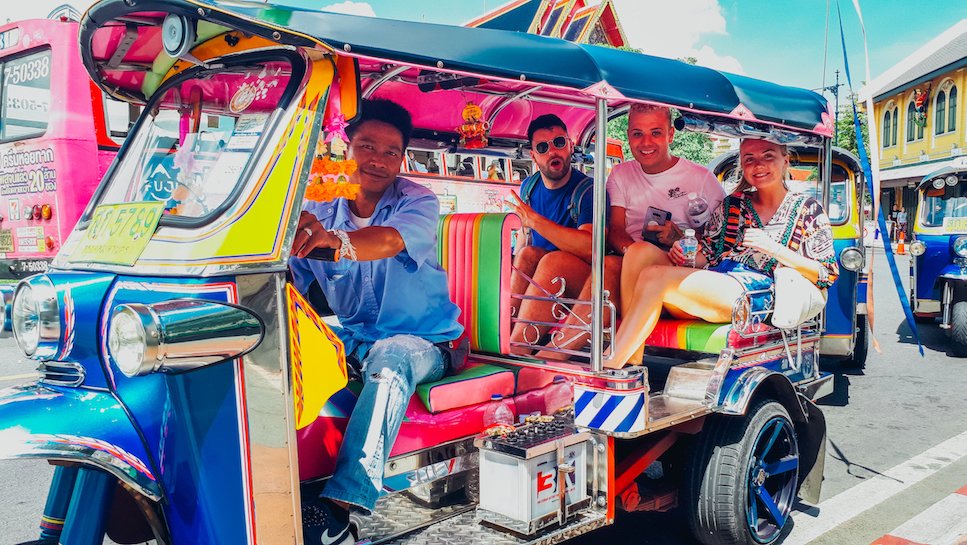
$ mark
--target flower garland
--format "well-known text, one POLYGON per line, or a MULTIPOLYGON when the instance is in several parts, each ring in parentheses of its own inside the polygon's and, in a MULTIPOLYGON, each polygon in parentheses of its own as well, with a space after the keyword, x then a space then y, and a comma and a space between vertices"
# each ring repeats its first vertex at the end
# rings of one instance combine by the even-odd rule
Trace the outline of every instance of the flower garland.
POLYGON ((350 177, 357 171, 357 163, 353 160, 345 158, 348 147, 345 131, 347 124, 342 114, 332 116, 326 125, 325 130, 326 135, 325 139, 320 139, 310 171, 309 177, 310 181, 306 193, 306 199, 318 202, 326 202, 338 198, 355 199, 359 192, 360 185, 350 182, 350 177))

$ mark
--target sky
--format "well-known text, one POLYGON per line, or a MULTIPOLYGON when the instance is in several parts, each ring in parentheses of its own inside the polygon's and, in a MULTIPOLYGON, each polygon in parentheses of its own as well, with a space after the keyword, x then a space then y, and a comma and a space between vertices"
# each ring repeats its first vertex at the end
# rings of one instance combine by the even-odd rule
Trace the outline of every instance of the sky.
MULTIPOLYGON (((677 58, 689 56, 696 57, 701 65, 793 86, 815 89, 834 84, 834 70, 844 68, 836 12, 837 0, 613 0, 630 45, 650 54, 677 58), (828 48, 824 47, 827 3, 832 4, 829 25, 828 48)), ((931 0, 922 4, 905 0, 858 0, 863 13, 869 42, 871 74, 874 78, 959 20, 967 17, 967 0, 931 0)), ((273 2, 395 19, 404 19, 446 24, 462 24, 504 4, 504 0, 357 0, 335 2, 331 0, 272 0, 273 2)), ((851 0, 840 0, 854 87, 857 91, 866 79, 860 26, 851 0)), ((23 2, 0 1, 5 4, 2 17, 12 20, 46 15, 52 8, 68 0, 34 0, 23 2)), ((82 10, 92 3, 88 0, 69 0, 74 5, 82 10)), ((842 97, 848 91, 844 85, 840 91, 842 97)))

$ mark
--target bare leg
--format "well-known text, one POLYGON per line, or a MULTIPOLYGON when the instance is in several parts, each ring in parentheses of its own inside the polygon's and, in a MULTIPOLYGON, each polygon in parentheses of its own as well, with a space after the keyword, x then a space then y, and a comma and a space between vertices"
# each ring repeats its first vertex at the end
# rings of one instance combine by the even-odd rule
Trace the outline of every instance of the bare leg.
MULTIPOLYGON (((514 258, 514 266, 517 270, 512 271, 511 282, 511 292, 514 296, 525 293, 528 287, 529 283, 522 273, 528 277, 533 278, 537 269, 539 262, 549 251, 545 249, 537 246, 523 246, 514 258)), ((513 296, 512 305, 514 309, 513 316, 517 316, 520 309, 520 305, 519 298, 513 296)))
POLYGON ((623 367, 653 331, 665 302, 687 314, 711 322, 724 322, 730 320, 733 303, 742 295, 742 288, 738 281, 724 274, 710 271, 671 266, 657 266, 647 268, 640 273, 630 304, 625 304, 629 310, 624 316, 613 346, 613 358, 607 367, 623 367))
MULTIPOLYGON (((609 298, 618 310, 622 307, 619 289, 622 266, 622 259, 617 256, 606 256, 604 264, 603 289, 609 291, 609 298)), ((567 328, 561 328, 561 338, 553 341, 556 347, 579 351, 589 341, 589 334, 585 332, 567 328)), ((583 325, 591 323, 591 306, 587 304, 575 304, 568 316, 564 325, 583 325)), ((542 351, 537 354, 538 358, 549 360, 565 360, 571 357, 566 354, 548 351, 542 351)), ((577 299, 586 301, 591 299, 591 280, 589 274, 577 299)), ((605 327, 610 326, 610 314, 606 312, 603 318, 605 327)))
MULTIPOLYGON (((671 265, 666 252, 649 242, 642 241, 632 244, 627 250, 623 259, 620 287, 622 292, 628 295, 622 298, 623 305, 619 309, 623 317, 631 311, 632 297, 640 275, 645 268, 657 265, 671 265)), ((644 344, 642 344, 628 361, 634 364, 641 364, 643 357, 644 344)))
MULTIPOLYGON (((541 288, 555 295, 561 291, 563 281, 563 292, 561 296, 568 298, 575 298, 588 275, 591 267, 575 255, 561 251, 556 251, 547 254, 540 262, 533 276, 536 285, 528 285, 525 294, 535 296, 548 296, 541 288)), ((519 319, 546 322, 554 322, 558 321, 554 314, 554 303, 546 301, 522 300, 520 306, 519 319)), ((538 326, 519 322, 514 324, 510 342, 535 342, 548 331, 549 326, 538 326)), ((511 353, 519 355, 530 355, 534 350, 523 347, 511 347, 511 353)))

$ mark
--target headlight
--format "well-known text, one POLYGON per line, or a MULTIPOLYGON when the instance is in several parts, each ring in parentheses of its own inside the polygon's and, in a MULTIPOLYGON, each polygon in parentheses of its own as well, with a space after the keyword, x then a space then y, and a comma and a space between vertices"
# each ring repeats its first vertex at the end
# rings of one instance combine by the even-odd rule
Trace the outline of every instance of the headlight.
POLYGON ((910 254, 915 257, 917 257, 924 254, 926 250, 926 245, 922 241, 916 240, 910 244, 910 254))
POLYGON ((261 340, 264 330, 261 320, 244 308, 220 302, 189 299, 179 299, 145 305, 133 303, 119 305, 113 312, 108 333, 108 349, 115 364, 128 378, 155 372, 181 372, 238 357, 255 348, 261 340))
POLYGON ((14 296, 11 312, 12 328, 19 347, 29 357, 41 360, 52 359, 57 353, 59 347, 61 326, 60 321, 60 311, 56 291, 47 276, 40 275, 30 278, 19 285, 14 296))
POLYGON ((108 335, 108 348, 111 357, 120 370, 129 378, 155 370, 153 364, 145 356, 149 352, 148 337, 152 336, 154 341, 153 348, 157 349, 157 330, 150 314, 143 315, 127 305, 120 305, 115 310, 111 319, 108 335), (155 333, 149 336, 149 330, 155 333))
POLYGON ((865 256, 858 248, 850 247, 843 250, 840 255, 840 264, 846 269, 850 271, 858 271, 864 268, 865 262, 865 256))
POLYGON ((960 236, 955 239, 953 246, 954 251, 958 256, 963 257, 967 257, 967 236, 960 236))
POLYGON ((958 176, 951 174, 946 177, 945 180, 946 185, 951 186, 955 186, 958 182, 958 176))

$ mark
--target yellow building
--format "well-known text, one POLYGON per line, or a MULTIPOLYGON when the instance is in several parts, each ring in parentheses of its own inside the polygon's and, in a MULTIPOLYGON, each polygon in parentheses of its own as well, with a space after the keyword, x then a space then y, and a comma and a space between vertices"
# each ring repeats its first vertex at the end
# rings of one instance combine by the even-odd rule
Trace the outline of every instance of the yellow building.
POLYGON ((874 79, 860 91, 860 100, 864 103, 869 96, 873 97, 878 140, 869 144, 879 147, 879 164, 882 205, 885 211, 899 205, 912 214, 915 204, 913 188, 927 174, 945 166, 967 160, 967 108, 964 103, 967 92, 967 18, 960 21, 874 79))

